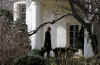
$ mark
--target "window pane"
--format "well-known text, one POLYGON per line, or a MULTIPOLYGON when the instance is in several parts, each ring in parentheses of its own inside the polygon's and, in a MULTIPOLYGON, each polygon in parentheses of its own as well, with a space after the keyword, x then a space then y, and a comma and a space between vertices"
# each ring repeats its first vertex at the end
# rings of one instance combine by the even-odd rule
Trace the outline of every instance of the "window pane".
POLYGON ((73 37, 73 32, 70 32, 70 37, 73 37))
POLYGON ((75 38, 79 37, 78 32, 75 32, 75 38))
POLYGON ((71 25, 70 28, 70 45, 72 48, 76 48, 77 47, 77 43, 76 45, 77 41, 79 32, 78 29, 79 31, 79 25, 71 25))
POLYGON ((70 31, 73 31, 74 30, 74 26, 72 24, 70 27, 70 31))
POLYGON ((70 39, 70 46, 73 47, 73 39, 70 39))

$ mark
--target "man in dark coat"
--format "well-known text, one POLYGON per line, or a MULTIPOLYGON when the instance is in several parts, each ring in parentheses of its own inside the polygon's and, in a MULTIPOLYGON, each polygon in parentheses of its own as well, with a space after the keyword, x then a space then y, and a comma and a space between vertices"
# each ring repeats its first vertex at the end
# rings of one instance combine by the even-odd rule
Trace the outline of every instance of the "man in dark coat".
POLYGON ((51 32, 50 34, 51 30, 51 27, 48 27, 47 32, 46 30, 45 35, 44 48, 46 53, 47 51, 47 57, 51 56, 50 55, 51 45, 51 32))

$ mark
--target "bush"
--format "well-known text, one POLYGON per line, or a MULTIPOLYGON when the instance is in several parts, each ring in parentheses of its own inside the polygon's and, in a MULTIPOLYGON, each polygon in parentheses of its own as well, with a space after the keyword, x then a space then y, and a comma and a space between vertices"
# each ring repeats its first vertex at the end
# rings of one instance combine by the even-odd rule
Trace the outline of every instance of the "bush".
POLYGON ((14 59, 14 65, 46 65, 45 59, 41 56, 38 54, 40 54, 40 50, 34 49, 36 50, 33 50, 26 55, 25 56, 17 57, 15 61, 14 59))
POLYGON ((38 56, 24 56, 22 57, 18 57, 20 58, 16 59, 14 65, 45 65, 44 59, 42 57, 38 56))
POLYGON ((42 50, 34 49, 28 53, 28 56, 41 56, 41 51, 42 50))

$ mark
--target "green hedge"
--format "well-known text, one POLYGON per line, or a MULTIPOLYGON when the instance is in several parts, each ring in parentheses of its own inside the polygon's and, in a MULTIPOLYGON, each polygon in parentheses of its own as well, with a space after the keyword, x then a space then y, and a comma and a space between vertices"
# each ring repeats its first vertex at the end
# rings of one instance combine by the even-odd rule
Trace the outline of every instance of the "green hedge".
POLYGON ((24 56, 18 57, 14 60, 14 65, 45 65, 46 63, 44 59, 44 58, 39 55, 40 51, 41 50, 32 50, 32 51, 28 53, 28 54, 24 56))

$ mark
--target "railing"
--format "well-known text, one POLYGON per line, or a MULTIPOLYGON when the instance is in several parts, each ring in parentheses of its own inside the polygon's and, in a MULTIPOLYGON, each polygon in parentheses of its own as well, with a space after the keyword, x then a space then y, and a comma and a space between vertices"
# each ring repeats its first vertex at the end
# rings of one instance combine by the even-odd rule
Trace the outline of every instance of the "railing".
POLYGON ((57 48, 53 51, 56 53, 56 59, 57 65, 95 65, 100 64, 95 62, 97 61, 92 62, 94 61, 89 60, 89 61, 83 57, 79 57, 77 56, 76 58, 73 56, 74 54, 77 50, 76 49, 72 49, 68 48, 69 49, 63 48, 57 48))

